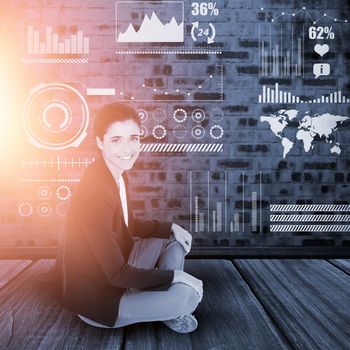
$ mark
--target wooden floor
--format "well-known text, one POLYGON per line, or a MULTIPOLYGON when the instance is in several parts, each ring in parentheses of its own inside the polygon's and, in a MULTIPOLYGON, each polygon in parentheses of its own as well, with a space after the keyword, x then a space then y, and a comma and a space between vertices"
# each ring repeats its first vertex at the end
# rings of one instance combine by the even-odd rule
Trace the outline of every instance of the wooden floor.
POLYGON ((57 284, 54 279, 54 260, 0 260, 0 349, 138 349, 143 350, 152 349, 239 349, 303 349, 350 349, 350 260, 264 259, 231 260, 186 260, 186 270, 204 281, 204 298, 195 313, 199 323, 198 329, 194 333, 182 335, 173 332, 161 323, 139 324, 120 329, 97 329, 86 325, 74 315, 60 306, 57 297, 57 284))

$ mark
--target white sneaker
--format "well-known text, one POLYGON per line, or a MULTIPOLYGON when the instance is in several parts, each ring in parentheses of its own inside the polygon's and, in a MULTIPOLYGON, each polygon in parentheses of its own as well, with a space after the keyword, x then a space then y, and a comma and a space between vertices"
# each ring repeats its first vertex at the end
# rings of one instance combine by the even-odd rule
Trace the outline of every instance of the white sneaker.
POLYGON ((198 324, 197 320, 196 319, 193 315, 184 315, 186 316, 181 316, 175 319, 164 321, 162 321, 165 325, 176 332, 181 333, 189 333, 193 331, 197 328, 198 324))

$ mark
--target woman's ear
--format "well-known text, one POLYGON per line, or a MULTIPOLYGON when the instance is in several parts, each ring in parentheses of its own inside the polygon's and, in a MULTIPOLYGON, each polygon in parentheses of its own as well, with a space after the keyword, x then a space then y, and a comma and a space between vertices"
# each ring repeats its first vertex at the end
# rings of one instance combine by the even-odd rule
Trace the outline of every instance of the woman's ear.
POLYGON ((104 150, 104 146, 102 141, 101 140, 99 136, 96 136, 96 143, 99 149, 102 151, 104 150))

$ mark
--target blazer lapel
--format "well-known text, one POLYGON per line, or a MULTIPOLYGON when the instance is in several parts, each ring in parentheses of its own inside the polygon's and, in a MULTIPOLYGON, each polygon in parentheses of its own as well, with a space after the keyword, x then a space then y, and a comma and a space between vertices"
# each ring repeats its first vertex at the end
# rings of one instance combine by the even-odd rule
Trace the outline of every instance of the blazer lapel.
MULTIPOLYGON (((102 170, 102 172, 104 175, 105 180, 109 182, 113 182, 113 185, 115 193, 117 207, 115 215, 115 219, 119 221, 120 220, 122 224, 123 228, 123 230, 129 232, 129 229, 125 221, 122 206, 120 195, 119 188, 112 174, 106 164, 102 156, 97 161, 102 170)), ((130 226, 131 211, 129 207, 128 193, 127 188, 128 188, 128 184, 127 177, 122 175, 124 180, 126 191, 126 196, 128 207, 128 220, 130 226)))

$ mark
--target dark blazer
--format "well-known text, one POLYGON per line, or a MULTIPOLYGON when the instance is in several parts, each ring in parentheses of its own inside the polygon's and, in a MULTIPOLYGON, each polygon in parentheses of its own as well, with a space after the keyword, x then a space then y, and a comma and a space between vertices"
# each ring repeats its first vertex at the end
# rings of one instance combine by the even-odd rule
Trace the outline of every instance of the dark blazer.
POLYGON ((129 227, 127 227, 124 220, 118 187, 111 173, 102 157, 86 169, 76 190, 73 195, 68 212, 61 253, 62 304, 72 311, 104 325, 113 326, 117 318, 120 299, 126 288, 137 288, 143 290, 168 290, 174 275, 174 270, 147 269, 135 268, 127 263, 133 244, 132 236, 146 237, 170 238, 171 223, 160 224, 156 221, 141 222, 133 218, 132 211, 128 205, 129 219, 129 227))

